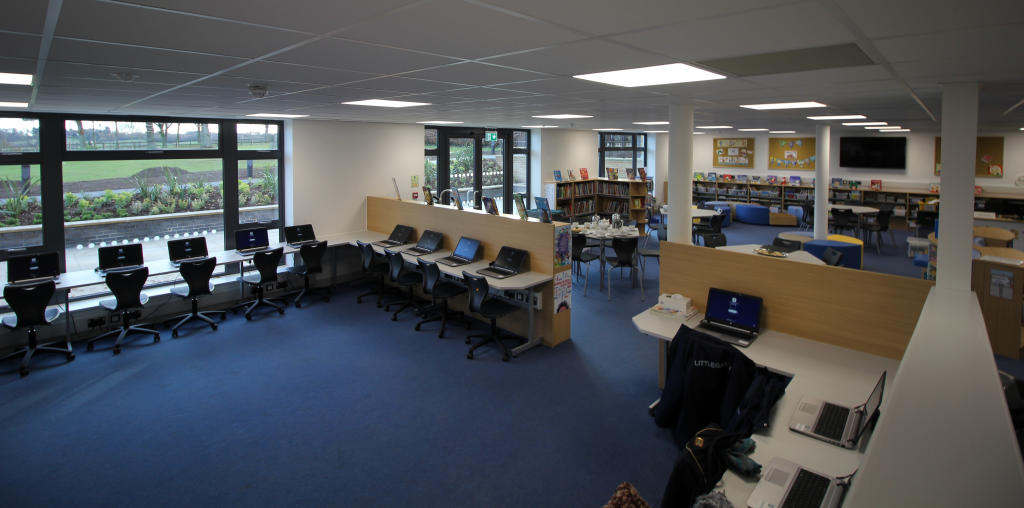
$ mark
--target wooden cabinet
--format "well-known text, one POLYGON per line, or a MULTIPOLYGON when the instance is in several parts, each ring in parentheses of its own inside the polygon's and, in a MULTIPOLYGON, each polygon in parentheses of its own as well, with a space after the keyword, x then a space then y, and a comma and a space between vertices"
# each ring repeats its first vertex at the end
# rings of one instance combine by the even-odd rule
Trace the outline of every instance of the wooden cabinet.
POLYGON ((1024 348, 1024 327, 1022 327, 1022 305, 1024 305, 1024 266, 1015 266, 975 258, 972 269, 972 290, 976 293, 984 318, 990 342, 994 353, 1014 359, 1020 359, 1024 348))

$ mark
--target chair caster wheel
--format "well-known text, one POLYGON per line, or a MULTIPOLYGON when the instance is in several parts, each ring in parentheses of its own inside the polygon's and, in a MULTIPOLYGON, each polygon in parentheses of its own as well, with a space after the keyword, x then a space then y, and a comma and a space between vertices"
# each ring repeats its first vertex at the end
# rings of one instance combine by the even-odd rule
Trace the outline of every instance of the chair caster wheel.
POLYGON ((91 343, 88 343, 87 346, 87 351, 93 351, 94 347, 95 346, 91 343))
POLYGON ((391 320, 393 321, 397 321, 397 316, 392 316, 391 320))
POLYGON ((279 315, 283 315, 284 313, 284 309, 282 308, 283 309, 279 309, 279 315))
POLYGON ((251 321, 252 320, 252 316, 247 314, 245 317, 247 321, 251 321))
POLYGON ((504 362, 508 362, 509 360, 509 356, 508 354, 504 354, 502 357, 502 361, 504 362))
POLYGON ((420 331, 420 326, 418 323, 414 328, 415 331, 420 331))
POLYGON ((158 335, 157 334, 154 338, 154 343, 159 343, 160 341, 160 336, 158 335))
POLYGON ((438 338, 440 339, 445 337, 443 337, 443 332, 441 332, 438 334, 438 338))
POLYGON ((29 370, 28 369, 23 367, 24 368, 20 368, 20 377, 24 377, 28 375, 29 374, 29 370))
POLYGON ((297 302, 293 305, 295 305, 295 308, 301 308, 301 304, 298 302, 297 302))
POLYGON ((215 324, 211 324, 211 327, 213 331, 217 330, 217 325, 215 324))
POLYGON ((469 345, 470 343, 471 345, 471 340, 472 339, 468 338, 465 340, 465 344, 469 345))
POLYGON ((118 356, 121 351, 119 347, 115 347, 113 350, 113 354, 118 356))
POLYGON ((473 360, 473 354, 474 353, 470 352, 467 355, 467 359, 473 360))
POLYGON ((67 361, 72 361, 75 359, 75 355, 72 353, 68 353, 66 356, 67 361))
POLYGON ((512 358, 518 358, 518 354, 514 352, 512 354, 512 358))
POLYGON ((172 338, 177 338, 178 336, 178 332, 176 331, 172 331, 172 338))

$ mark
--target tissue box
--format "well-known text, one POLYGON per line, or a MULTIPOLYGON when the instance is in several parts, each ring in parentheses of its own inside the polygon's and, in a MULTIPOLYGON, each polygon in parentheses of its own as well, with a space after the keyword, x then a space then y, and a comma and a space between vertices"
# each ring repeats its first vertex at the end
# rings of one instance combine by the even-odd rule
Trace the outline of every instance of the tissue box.
POLYGON ((680 295, 661 294, 658 299, 658 304, 668 309, 670 309, 685 313, 691 308, 691 299, 680 295))

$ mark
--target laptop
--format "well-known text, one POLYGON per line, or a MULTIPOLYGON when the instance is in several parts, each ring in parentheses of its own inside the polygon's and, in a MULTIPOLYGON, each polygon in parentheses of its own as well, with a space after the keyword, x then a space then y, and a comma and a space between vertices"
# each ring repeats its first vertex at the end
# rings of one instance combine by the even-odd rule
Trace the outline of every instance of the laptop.
POLYGON ((252 255, 257 252, 269 248, 268 228, 255 228, 251 229, 235 230, 236 252, 241 255, 246 256, 252 255))
POLYGON ((837 508, 841 505, 849 486, 848 480, 821 474, 804 468, 790 461, 776 457, 771 461, 762 477, 747 501, 748 508, 791 508, 837 508))
POLYGON ((461 237, 452 255, 442 258, 435 261, 452 267, 459 266, 471 263, 476 260, 479 251, 480 241, 466 237, 461 237))
POLYGON ((207 242, 205 237, 200 237, 186 239, 172 240, 167 243, 169 258, 172 265, 176 267, 180 266, 181 262, 202 259, 208 256, 207 242))
POLYGON ((130 244, 126 245, 116 245, 98 248, 98 257, 99 265, 95 270, 103 275, 110 271, 114 271, 134 268, 143 265, 143 249, 142 244, 130 244))
POLYGON ((393 247, 402 245, 406 243, 413 230, 412 227, 401 225, 397 225, 388 239, 372 243, 376 245, 384 247, 393 247))
POLYGON ((286 244, 295 248, 308 244, 316 243, 317 241, 311 224, 303 224, 305 225, 288 226, 284 228, 284 232, 286 244))
POLYGON ((743 347, 747 347, 758 337, 760 330, 760 322, 763 303, 762 298, 723 290, 715 288, 710 288, 706 306, 705 317, 700 323, 700 328, 719 339, 743 347))
POLYGON ((494 262, 487 268, 480 269, 475 272, 483 275, 498 279, 504 279, 518 274, 528 254, 527 251, 506 246, 502 246, 494 262))
POLYGON ((875 422, 879 416, 886 375, 884 371, 865 405, 852 408, 808 396, 803 397, 791 419, 789 426, 791 430, 849 449, 855 448, 859 440, 869 426, 875 422))
POLYGON ((12 284, 26 282, 33 282, 49 280, 58 280, 60 275, 59 266, 59 252, 49 252, 45 253, 10 256, 7 261, 8 283, 12 284))
POLYGON ((443 234, 438 232, 427 230, 422 235, 417 245, 402 252, 414 256, 419 256, 432 253, 437 250, 440 245, 443 238, 443 234))

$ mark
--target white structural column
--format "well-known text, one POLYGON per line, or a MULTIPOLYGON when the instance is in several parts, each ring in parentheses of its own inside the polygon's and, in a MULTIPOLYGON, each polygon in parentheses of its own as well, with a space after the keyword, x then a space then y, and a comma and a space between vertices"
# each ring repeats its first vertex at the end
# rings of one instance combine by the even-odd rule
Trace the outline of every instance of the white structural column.
POLYGON ((940 177, 941 191, 941 202, 939 208, 939 228, 937 232, 940 242, 936 269, 937 273, 936 286, 945 289, 969 291, 971 287, 972 261, 973 214, 978 106, 978 82, 942 84, 942 137, 941 158, 942 164, 940 177))
POLYGON ((670 241, 688 245, 692 244, 692 211, 693 147, 694 109, 692 104, 675 104, 670 106, 669 115, 670 127, 668 149, 668 169, 670 217, 667 232, 670 241))
POLYGON ((814 229, 813 236, 815 240, 826 240, 828 236, 828 216, 829 210, 828 205, 830 150, 830 125, 819 125, 816 129, 816 148, 814 206, 814 229))

